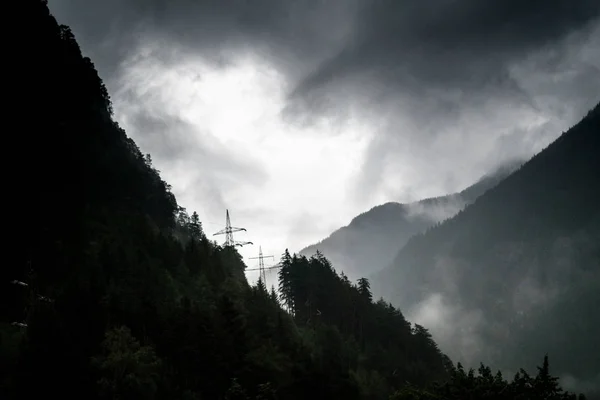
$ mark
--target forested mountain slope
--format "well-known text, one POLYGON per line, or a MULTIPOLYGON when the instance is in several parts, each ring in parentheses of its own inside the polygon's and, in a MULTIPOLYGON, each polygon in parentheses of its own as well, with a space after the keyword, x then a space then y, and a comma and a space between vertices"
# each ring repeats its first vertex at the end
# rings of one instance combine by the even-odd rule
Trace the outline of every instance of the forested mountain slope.
POLYGON ((453 218, 409 240, 390 267, 373 278, 374 293, 383 295, 419 321, 429 321, 435 313, 447 316, 439 327, 431 327, 435 337, 443 341, 442 347, 450 352, 451 356, 483 359, 499 366, 514 368, 520 365, 532 365, 542 348, 549 352, 559 373, 600 389, 600 353, 597 349, 600 326, 600 173, 600 105, 596 105, 584 119, 498 185, 481 196, 470 206, 453 218))
POLYGON ((517 168, 518 164, 514 161, 483 177, 477 182, 461 192, 406 204, 391 202, 378 206, 354 218, 349 225, 334 231, 330 236, 316 244, 304 248, 300 253, 307 256, 320 251, 340 270, 353 280, 376 272, 388 266, 410 237, 453 216, 486 191, 494 186, 517 168))
POLYGON ((335 274, 324 257, 308 258, 286 255, 281 283, 286 289, 285 310, 277 296, 262 285, 250 286, 244 277, 245 266, 236 250, 208 241, 196 214, 187 215, 149 160, 113 119, 109 96, 91 61, 83 56, 70 28, 58 25, 43 0, 18 1, 18 17, 29 34, 16 36, 23 57, 14 57, 26 102, 22 108, 31 116, 21 121, 18 146, 24 182, 15 193, 22 211, 17 238, 22 247, 8 250, 17 256, 0 268, 0 399, 51 397, 93 399, 300 399, 313 398, 385 399, 408 381, 420 387, 448 377, 454 366, 438 349, 425 328, 411 326, 399 311, 384 302, 372 302, 367 285, 358 286, 335 274))

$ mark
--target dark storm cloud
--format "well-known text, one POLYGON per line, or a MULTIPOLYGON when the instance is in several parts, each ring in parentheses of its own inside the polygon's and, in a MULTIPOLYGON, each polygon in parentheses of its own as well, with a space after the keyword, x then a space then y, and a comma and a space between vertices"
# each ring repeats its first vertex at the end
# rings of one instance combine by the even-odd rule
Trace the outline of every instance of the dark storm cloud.
POLYGON ((366 81, 360 88, 371 96, 371 101, 400 95, 427 96, 434 89, 459 89, 453 98, 437 100, 439 111, 450 114, 457 112, 456 108, 468 101, 479 102, 481 94, 495 91, 495 95, 522 96, 521 90, 508 73, 507 66, 548 45, 553 46, 569 34, 587 27, 600 15, 600 2, 593 0, 505 0, 499 1, 455 0, 405 1, 399 0, 376 0, 364 4, 351 41, 340 51, 301 82, 291 96, 315 100, 309 94, 335 81, 347 83, 344 78, 352 77, 366 81))
MULTIPOLYGON (((357 179, 355 195, 360 196, 382 189, 389 165, 402 164, 405 176, 396 171, 396 176, 405 179, 415 167, 419 178, 407 185, 419 185, 420 180, 436 186, 429 194, 442 194, 453 187, 438 190, 442 182, 456 182, 455 178, 484 173, 511 159, 529 156, 560 134, 562 121, 574 122, 599 100, 600 86, 599 2, 595 0, 507 1, 454 0, 408 1, 383 0, 364 3, 350 41, 339 51, 299 82, 291 93, 285 115, 292 121, 319 118, 323 113, 344 116, 349 109, 372 114, 371 121, 378 121, 378 138, 371 143, 361 176, 357 179), (530 126, 537 117, 551 120, 536 126, 530 126), (485 146, 490 137, 496 137, 496 148, 485 146)), ((387 193, 389 198, 399 199, 408 192, 398 181, 387 193)))
MULTIPOLYGON (((49 0, 53 11, 66 22, 72 25, 90 51, 103 53, 99 61, 109 73, 114 72, 125 53, 131 50, 142 34, 172 41, 221 60, 226 59, 229 52, 255 51, 274 59, 297 78, 303 76, 291 97, 302 97, 333 82, 340 82, 350 75, 361 74, 368 88, 390 89, 391 93, 380 92, 378 96, 395 96, 399 87, 407 94, 426 94, 430 88, 459 88, 461 92, 477 93, 484 88, 503 89, 513 95, 519 91, 507 72, 507 65, 546 45, 554 45, 570 33, 582 29, 599 18, 600 4, 597 0, 436 0, 422 1, 400 0, 228 0, 107 0, 103 1, 49 0)), ((440 106, 450 113, 454 112, 455 102, 440 100, 440 106)))
MULTIPOLYGON (((349 98, 360 97, 373 107, 387 104, 401 96, 414 98, 403 106, 408 113, 424 114, 433 109, 449 118, 459 115, 465 106, 476 105, 493 93, 495 97, 515 99, 525 104, 531 101, 511 75, 508 66, 547 46, 557 46, 568 34, 584 29, 597 21, 600 14, 600 2, 596 0, 436 0, 422 1, 400 0, 154 0, 108 0, 102 1, 50 0, 53 11, 73 27, 92 57, 96 52, 99 68, 107 79, 117 73, 121 61, 138 44, 140 39, 162 41, 167 54, 170 42, 203 55, 208 61, 224 62, 240 53, 251 51, 271 60, 287 75, 292 85, 287 115, 341 112, 349 98)), ((555 63, 562 59, 557 53, 555 63)))
MULTIPOLYGON (((218 66, 247 53, 264 58, 282 73, 290 90, 282 116, 290 123, 309 124, 324 117, 344 120, 356 110, 376 134, 356 183, 356 196, 368 196, 383 187, 389 165, 404 164, 403 184, 384 189, 388 199, 398 199, 420 182, 428 180, 428 196, 457 189, 508 159, 530 155, 558 135, 564 121, 573 123, 598 101, 600 90, 600 23, 600 0, 275 0, 50 0, 51 8, 61 21, 72 26, 85 51, 94 59, 109 86, 116 85, 123 61, 148 43, 154 44, 155 57, 174 61, 191 53, 218 66), (535 115, 552 120, 535 127, 530 127, 535 115), (482 147, 490 138, 496 143, 496 149, 482 147)), ((414 196, 423 196, 421 189, 414 196)))
POLYGON ((100 68, 107 76, 118 73, 119 63, 139 44, 140 39, 162 41, 167 45, 174 43, 217 63, 226 61, 237 53, 251 50, 277 61, 291 73, 297 73, 298 61, 305 65, 320 60, 343 35, 353 13, 351 5, 355 0, 345 1, 308 0, 298 1, 263 0, 106 0, 102 1, 84 0, 50 0, 51 9, 61 21, 72 26, 79 39, 90 53, 98 55, 100 68))

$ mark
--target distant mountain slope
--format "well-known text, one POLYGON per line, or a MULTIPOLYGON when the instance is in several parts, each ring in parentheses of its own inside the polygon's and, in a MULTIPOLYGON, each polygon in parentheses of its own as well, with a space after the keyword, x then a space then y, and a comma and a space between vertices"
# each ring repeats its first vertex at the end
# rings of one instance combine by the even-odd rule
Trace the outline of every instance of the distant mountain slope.
POLYGON ((458 193, 423 200, 407 204, 392 202, 377 206, 353 219, 350 224, 335 231, 328 237, 320 242, 302 249, 300 254, 310 256, 319 250, 352 280, 371 274, 388 266, 410 237, 454 215, 486 191, 494 186, 518 167, 516 162, 502 167, 496 171, 481 178, 478 182, 458 193))
POLYGON ((432 331, 444 350, 458 358, 487 361, 502 366, 532 365, 540 351, 546 348, 554 362, 555 372, 574 377, 600 389, 600 352, 597 347, 600 328, 600 170, 600 103, 580 122, 498 185, 481 196, 470 206, 451 219, 425 233, 411 238, 389 268, 375 275, 372 280, 374 292, 407 310, 410 317, 421 323, 433 322, 432 331))

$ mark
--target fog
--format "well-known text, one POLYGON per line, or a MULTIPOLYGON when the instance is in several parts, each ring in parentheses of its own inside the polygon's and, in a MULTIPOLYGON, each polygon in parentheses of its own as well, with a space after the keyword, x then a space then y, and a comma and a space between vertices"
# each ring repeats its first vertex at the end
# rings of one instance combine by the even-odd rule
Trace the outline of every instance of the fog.
POLYGON ((414 202, 405 205, 408 219, 425 218, 429 220, 433 224, 443 221, 454 216, 468 204, 467 200, 457 195, 452 195, 444 198, 439 201, 426 202, 414 202))

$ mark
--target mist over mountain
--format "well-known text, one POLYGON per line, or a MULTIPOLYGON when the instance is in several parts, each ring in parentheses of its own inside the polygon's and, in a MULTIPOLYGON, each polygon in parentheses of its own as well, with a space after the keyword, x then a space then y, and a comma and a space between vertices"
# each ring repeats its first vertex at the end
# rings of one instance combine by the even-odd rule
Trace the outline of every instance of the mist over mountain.
POLYGON ((476 183, 457 193, 422 200, 406 204, 391 202, 377 206, 355 217, 348 225, 337 230, 318 243, 302 249, 299 254, 310 256, 318 250, 331 260, 338 271, 342 271, 352 280, 369 275, 386 267, 391 263, 398 252, 413 235, 424 232, 428 228, 437 224, 455 215, 461 210, 513 172, 523 162, 515 160, 502 166, 480 178, 476 183))
POLYGON ((511 175, 481 196, 471 205, 440 225, 410 239, 388 268, 372 277, 375 295, 382 295, 404 310, 419 323, 428 323, 441 347, 458 360, 473 364, 482 359, 513 372, 519 365, 531 366, 535 361, 534 353, 546 348, 565 382, 596 390, 600 389, 600 354, 597 350, 597 341, 600 336, 600 207, 600 160, 597 153, 600 148, 600 105, 596 105, 583 119, 511 175))

